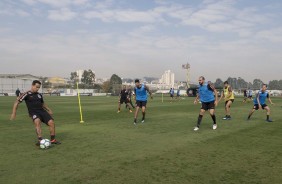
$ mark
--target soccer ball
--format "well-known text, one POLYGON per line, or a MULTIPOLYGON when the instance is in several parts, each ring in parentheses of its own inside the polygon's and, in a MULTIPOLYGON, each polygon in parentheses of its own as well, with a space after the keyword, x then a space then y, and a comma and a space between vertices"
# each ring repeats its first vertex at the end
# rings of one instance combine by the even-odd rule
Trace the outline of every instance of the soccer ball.
POLYGON ((48 149, 51 145, 51 144, 50 140, 46 139, 42 139, 40 142, 40 148, 43 149, 48 149))

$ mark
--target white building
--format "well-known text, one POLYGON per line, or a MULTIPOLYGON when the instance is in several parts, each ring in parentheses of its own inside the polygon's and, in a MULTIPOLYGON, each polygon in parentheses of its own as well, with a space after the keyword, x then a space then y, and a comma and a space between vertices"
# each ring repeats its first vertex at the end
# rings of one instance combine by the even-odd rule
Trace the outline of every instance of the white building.
MULTIPOLYGON (((15 95, 15 91, 18 89, 22 92, 24 92, 30 89, 32 84, 32 81, 35 80, 40 80, 40 78, 29 74, 0 74, 0 94, 6 93, 10 95, 15 95)), ((42 92, 42 88, 41 87, 40 92, 42 92)))
POLYGON ((172 71, 168 70, 167 70, 162 76, 159 82, 160 84, 167 85, 173 87, 174 87, 175 79, 175 75, 172 71))

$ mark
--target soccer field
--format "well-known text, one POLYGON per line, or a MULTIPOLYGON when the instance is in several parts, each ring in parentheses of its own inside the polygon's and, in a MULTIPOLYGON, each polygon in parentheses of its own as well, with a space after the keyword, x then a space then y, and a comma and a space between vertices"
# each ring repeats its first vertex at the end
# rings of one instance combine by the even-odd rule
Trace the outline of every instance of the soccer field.
MULTIPOLYGON (((81 97, 84 124, 80 124, 79 111, 77 97, 45 97, 45 101, 53 111, 57 130, 57 139, 63 143, 46 150, 41 150, 35 146, 36 136, 33 124, 27 114, 27 110, 24 103, 19 106, 16 121, 8 121, 15 97, 0 97, 0 127, 1 133, 0 150, 0 183, 6 184, 19 183, 41 183, 45 184, 60 183, 98 183, 129 184, 160 183, 175 184, 194 183, 213 184, 224 183, 228 184, 237 183, 253 183, 278 184, 282 183, 282 98, 271 98, 276 106, 271 106, 273 123, 265 123, 265 112, 256 111, 250 121, 245 121, 253 103, 242 103, 242 99, 237 98, 232 108, 232 121, 221 120, 224 115, 224 102, 220 103, 216 110, 218 129, 212 131, 212 121, 207 112, 204 117, 199 132, 193 132, 201 105, 193 105, 194 98, 186 98, 171 103, 168 96, 162 104, 160 96, 148 101, 146 120, 144 124, 140 124, 141 112, 139 116, 139 122, 137 126, 133 125, 133 113, 129 113, 123 106, 121 113, 117 114, 118 97, 81 97)), ((43 136, 49 139, 48 127, 43 124, 43 136)))

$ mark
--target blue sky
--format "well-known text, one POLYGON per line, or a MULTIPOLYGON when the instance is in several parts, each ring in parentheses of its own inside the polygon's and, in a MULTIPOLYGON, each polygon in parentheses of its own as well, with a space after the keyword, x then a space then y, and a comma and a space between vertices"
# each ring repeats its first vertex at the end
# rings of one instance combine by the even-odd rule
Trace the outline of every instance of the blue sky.
POLYGON ((181 65, 188 62, 191 64, 191 77, 193 81, 197 81, 198 76, 203 75, 208 79, 213 81, 217 78, 224 80, 229 76, 236 77, 241 77, 249 81, 259 78, 266 82, 273 79, 282 79, 281 69, 282 65, 282 1, 274 0, 140 0, 108 0, 102 1, 86 0, 0 0, 0 58, 1 64, 0 73, 30 73, 35 75, 69 77, 71 72, 80 69, 93 69, 99 78, 108 77, 115 73, 122 77, 138 78, 145 76, 160 77, 164 71, 169 69, 175 72, 177 80, 185 80, 185 72, 181 69, 181 65))

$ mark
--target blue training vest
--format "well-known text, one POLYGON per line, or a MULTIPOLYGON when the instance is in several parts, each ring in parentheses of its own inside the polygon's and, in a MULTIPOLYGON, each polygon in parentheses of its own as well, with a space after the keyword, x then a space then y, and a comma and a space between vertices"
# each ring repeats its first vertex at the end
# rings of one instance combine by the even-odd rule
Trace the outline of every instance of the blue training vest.
POLYGON ((200 101, 203 102, 210 102, 215 101, 215 99, 213 91, 208 88, 208 84, 206 83, 202 85, 199 85, 199 93, 200 101))
POLYGON ((135 87, 136 99, 138 101, 147 101, 147 89, 146 91, 145 86, 146 85, 142 84, 141 88, 139 88, 135 87))
MULTIPOLYGON (((264 93, 260 90, 258 93, 259 100, 261 105, 265 104, 266 98, 270 97, 269 96, 268 92, 266 90, 264 93)), ((257 97, 253 100, 254 104, 258 104, 257 97)))

